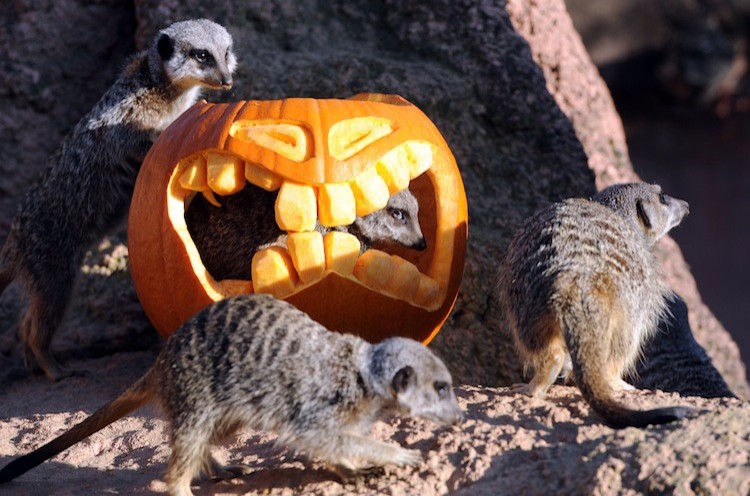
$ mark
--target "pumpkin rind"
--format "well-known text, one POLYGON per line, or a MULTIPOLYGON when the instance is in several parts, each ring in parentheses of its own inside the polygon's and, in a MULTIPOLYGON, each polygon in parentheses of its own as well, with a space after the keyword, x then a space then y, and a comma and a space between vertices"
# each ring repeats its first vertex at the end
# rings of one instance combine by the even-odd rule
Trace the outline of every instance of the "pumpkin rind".
MULTIPOLYGON (((265 171, 263 183, 270 191, 287 181, 318 188, 323 184, 342 183, 353 185, 357 176, 370 174, 387 151, 408 143, 398 155, 429 153, 430 169, 414 171, 416 160, 409 164, 412 180, 409 187, 420 203, 420 222, 429 248, 423 252, 398 247, 392 250, 395 276, 407 279, 409 288, 388 290, 391 294, 377 292, 357 281, 353 274, 339 274, 327 267, 323 277, 303 287, 299 283, 293 293, 285 298, 331 329, 358 334, 373 342, 395 335, 410 337, 428 343, 438 331, 454 304, 460 284, 466 247, 468 211, 462 182, 455 160, 438 130, 421 111, 400 97, 364 94, 348 100, 291 99, 275 101, 251 101, 226 104, 197 104, 174 122, 154 144, 144 162, 137 181, 130 212, 128 235, 132 278, 144 309, 158 331, 165 337, 197 311, 219 299, 241 291, 253 291, 251 281, 215 281, 200 262, 200 256, 190 239, 184 219, 185 200, 192 192, 179 186, 180 164, 197 155, 209 153, 229 154, 265 171), (337 122, 374 115, 375 128, 384 134, 341 161, 327 152, 328 141, 317 136, 337 122), (298 150, 292 159, 261 146, 244 136, 236 122, 279 122, 288 124, 298 140, 289 147, 298 150), (423 308, 401 298, 407 293, 425 303, 440 301, 439 308, 423 308), (401 268, 401 258, 419 268, 419 283, 413 281, 413 270, 401 268), (383 123, 392 122, 387 133, 383 123)), ((397 179, 403 186, 403 172, 396 170, 397 179)), ((384 182, 383 186, 392 194, 396 188, 384 182)))

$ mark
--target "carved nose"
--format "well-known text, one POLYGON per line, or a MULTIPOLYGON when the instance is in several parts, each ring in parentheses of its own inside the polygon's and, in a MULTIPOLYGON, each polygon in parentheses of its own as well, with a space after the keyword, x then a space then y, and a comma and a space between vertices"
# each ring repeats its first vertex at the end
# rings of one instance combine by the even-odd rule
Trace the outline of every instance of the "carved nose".
POLYGON ((420 238, 420 240, 413 245, 411 246, 415 249, 421 251, 425 250, 427 246, 426 242, 424 238, 420 238))

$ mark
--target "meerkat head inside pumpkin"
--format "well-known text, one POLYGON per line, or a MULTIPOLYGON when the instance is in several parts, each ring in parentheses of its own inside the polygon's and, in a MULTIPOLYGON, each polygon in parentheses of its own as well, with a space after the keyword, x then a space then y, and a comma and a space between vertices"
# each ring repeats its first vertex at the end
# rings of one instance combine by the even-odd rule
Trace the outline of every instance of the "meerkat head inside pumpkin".
POLYGON ((422 112, 401 97, 366 94, 346 100, 293 99, 196 106, 170 126, 157 141, 142 166, 131 208, 129 239, 131 270, 144 309, 162 334, 167 335, 202 306, 235 293, 268 292, 293 303, 332 329, 356 333, 372 341, 399 334, 429 342, 449 313, 460 285, 467 230, 466 198, 455 161, 438 130, 422 112), (161 216, 152 215, 159 207, 164 210, 161 216))

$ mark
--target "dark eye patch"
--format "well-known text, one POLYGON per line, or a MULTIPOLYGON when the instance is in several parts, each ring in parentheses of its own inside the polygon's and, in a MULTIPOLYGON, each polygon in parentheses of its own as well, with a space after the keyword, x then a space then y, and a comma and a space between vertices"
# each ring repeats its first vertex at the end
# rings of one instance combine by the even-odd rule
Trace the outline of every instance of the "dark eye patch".
POLYGON ((215 62, 214 58, 211 53, 206 50, 202 49, 192 49, 190 52, 190 56, 202 65, 209 66, 214 66, 215 62))
POLYGON ((638 200, 636 203, 637 214, 639 218, 643 225, 646 229, 650 229, 652 226, 650 219, 643 205, 642 200, 638 200))
POLYGON ((448 383, 444 381, 435 381, 433 386, 438 395, 439 399, 445 399, 449 395, 450 387, 448 383))

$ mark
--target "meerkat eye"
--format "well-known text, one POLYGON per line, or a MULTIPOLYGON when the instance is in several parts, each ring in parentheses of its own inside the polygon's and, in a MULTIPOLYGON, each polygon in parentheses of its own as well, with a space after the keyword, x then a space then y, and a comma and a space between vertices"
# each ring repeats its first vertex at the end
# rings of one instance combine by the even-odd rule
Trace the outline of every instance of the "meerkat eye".
POLYGON ((213 57, 211 55, 207 50, 199 49, 195 49, 191 51, 191 56, 202 65, 211 65, 213 61, 213 57))
POLYGON ((406 213, 403 210, 399 209, 392 209, 391 208, 390 213, 393 218, 398 221, 405 221, 406 217, 406 213))
POLYGON ((439 398, 443 399, 447 398, 449 391, 449 386, 447 382, 441 381, 436 381, 433 386, 437 393, 439 398))
POLYGON ((666 195, 663 192, 659 194, 659 200, 661 204, 666 205, 667 203, 666 195))

